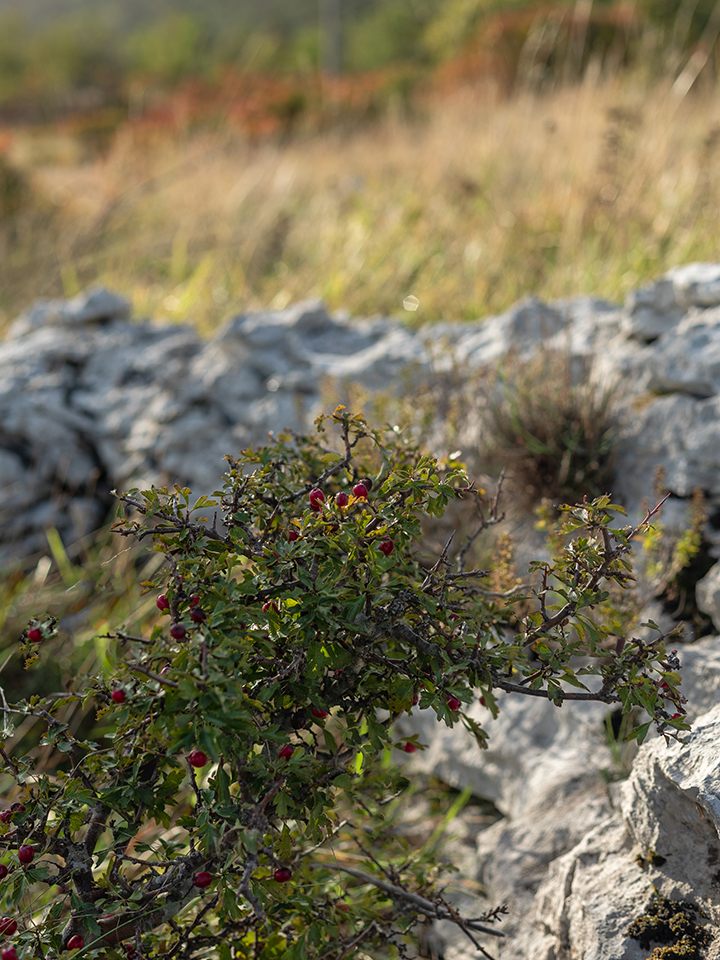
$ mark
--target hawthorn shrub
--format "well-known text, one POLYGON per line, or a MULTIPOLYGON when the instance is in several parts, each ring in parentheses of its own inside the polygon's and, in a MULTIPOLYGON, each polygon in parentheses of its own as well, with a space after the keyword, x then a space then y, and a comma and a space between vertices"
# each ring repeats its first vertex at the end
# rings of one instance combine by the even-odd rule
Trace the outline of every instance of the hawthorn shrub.
MULTIPOLYGON (((668 738, 686 731, 676 652, 667 650, 663 635, 648 643, 625 635, 621 622, 602 617, 608 586, 631 584, 630 544, 652 518, 636 529, 614 527, 615 508, 606 496, 565 509, 564 540, 553 560, 534 563, 535 589, 499 598, 483 586, 489 571, 467 568, 477 530, 468 531, 454 562, 446 549, 429 569, 422 561, 421 518, 441 515, 451 499, 480 497, 460 465, 426 456, 396 430, 376 431, 341 408, 317 421, 316 437, 281 436, 274 444, 230 460, 224 490, 193 503, 188 489, 131 491, 121 496, 120 534, 152 543, 165 561, 146 588, 156 596, 158 623, 141 636, 121 629, 106 637, 106 669, 97 676, 78 676, 69 690, 4 705, 6 741, 0 755, 14 783, 0 815, 1 933, 19 957, 56 958, 71 949, 77 957, 288 960, 415 956, 417 920, 450 919, 487 955, 478 938, 498 936, 496 908, 475 919, 458 915, 441 894, 437 864, 411 851, 383 818, 409 785, 391 758, 423 748, 416 737, 396 741, 392 723, 403 711, 431 710, 447 725, 461 724, 485 747, 488 735, 467 709, 478 697, 495 716, 506 692, 564 701, 593 700, 619 705, 625 715, 647 714, 629 735, 641 740, 652 723, 668 738), (16 754, 10 723, 32 717, 44 725, 43 754, 16 754), (98 708, 96 727, 86 736, 63 720, 72 704, 98 708)), ((56 626, 41 615, 29 623, 19 646, 28 666, 40 660, 56 626)), ((498 519, 484 508, 478 528, 498 519)))

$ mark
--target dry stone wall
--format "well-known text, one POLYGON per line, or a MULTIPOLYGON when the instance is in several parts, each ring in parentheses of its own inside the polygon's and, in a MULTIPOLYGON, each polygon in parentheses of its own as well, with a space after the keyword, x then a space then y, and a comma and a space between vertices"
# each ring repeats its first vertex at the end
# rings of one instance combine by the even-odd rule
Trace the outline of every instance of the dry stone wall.
MULTIPOLYGON (((285 310, 234 316, 209 340, 201 340, 192 328, 160 321, 132 320, 130 304, 117 294, 97 289, 71 300, 38 303, 16 321, 0 350, 0 487, 2 491, 0 557, 4 561, 44 548, 46 526, 55 525, 68 543, 97 526, 108 512, 111 489, 144 482, 188 484, 195 490, 211 490, 220 482, 224 455, 264 439, 269 430, 305 427, 322 405, 321 383, 328 380, 357 382, 370 392, 413 381, 420 390, 425 378, 451 364, 462 372, 493 364, 511 352, 525 358, 541 345, 567 352, 586 376, 620 385, 628 412, 620 447, 615 497, 635 511, 648 492, 654 467, 661 463, 679 510, 697 484, 706 491, 713 511, 720 502, 720 265, 694 264, 672 271, 650 287, 633 293, 623 307, 585 297, 547 304, 529 297, 504 314, 470 323, 445 323, 416 331, 388 318, 361 320, 329 315, 320 302, 303 302, 285 310)), ((465 442, 476 443, 476 424, 469 416, 465 442)))

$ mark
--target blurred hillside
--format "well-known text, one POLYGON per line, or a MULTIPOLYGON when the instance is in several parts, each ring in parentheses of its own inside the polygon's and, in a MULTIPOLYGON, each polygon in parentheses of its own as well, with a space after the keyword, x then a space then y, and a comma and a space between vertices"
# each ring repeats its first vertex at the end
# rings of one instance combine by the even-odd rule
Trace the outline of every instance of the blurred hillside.
POLYGON ((128 0, 0 0, 0 327, 37 296, 71 295, 91 283, 105 283, 134 296, 137 310, 213 328, 229 310, 285 304, 312 295, 359 314, 398 313, 408 293, 421 301, 415 319, 474 317, 502 309, 527 292, 550 298, 584 292, 619 298, 629 289, 686 259, 718 259, 720 116, 716 93, 720 7, 718 0, 639 0, 632 4, 579 0, 343 0, 343 70, 335 77, 321 69, 320 9, 327 20, 329 0, 164 0, 149 4, 128 0))
POLYGON ((301 86, 328 64, 345 76, 380 70, 391 73, 391 85, 408 90, 429 77, 458 78, 494 76, 509 90, 519 81, 540 86, 559 79, 578 79, 589 67, 608 73, 627 67, 640 67, 657 76, 680 71, 687 53, 714 62, 720 24, 720 10, 714 0, 636 0, 632 3, 603 0, 292 0, 156 0, 151 5, 142 0, 0 0, 0 116, 34 120, 73 110, 106 107, 137 109, 138 92, 173 87, 190 77, 210 85, 221 83, 229 72, 294 76, 301 86))

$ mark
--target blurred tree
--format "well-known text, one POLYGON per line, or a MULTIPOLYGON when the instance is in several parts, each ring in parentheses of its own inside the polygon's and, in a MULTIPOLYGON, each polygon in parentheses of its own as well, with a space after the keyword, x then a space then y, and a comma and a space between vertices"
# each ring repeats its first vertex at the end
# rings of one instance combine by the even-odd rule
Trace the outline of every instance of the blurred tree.
MULTIPOLYGON (((427 61, 427 50, 423 42, 423 35, 433 18, 444 5, 444 0, 386 0, 380 4, 374 5, 366 15, 349 24, 346 31, 346 67, 352 70, 366 70, 379 68, 398 61, 418 60, 427 61)), ((480 0, 472 0, 477 4, 480 0)))
POLYGON ((25 19, 21 13, 16 11, 10 11, 0 16, 0 104, 9 99, 15 98, 21 91, 25 77, 28 59, 27 48, 29 33, 29 29, 25 19))
POLYGON ((322 66, 326 73, 336 76, 341 73, 343 65, 343 19, 342 0, 319 0, 319 21, 321 42, 322 66))
POLYGON ((643 18, 661 28, 674 45, 683 48, 698 42, 717 4, 716 0, 638 0, 638 8, 643 18))
POLYGON ((167 81, 175 81, 186 75, 201 72, 208 66, 208 32, 200 20, 188 14, 172 12, 148 26, 140 29, 131 34, 125 45, 125 51, 130 68, 167 81))
POLYGON ((32 39, 28 45, 29 71, 34 78, 39 78, 44 87, 65 88, 99 85, 105 85, 116 78, 120 66, 108 27, 98 19, 85 17, 79 20, 69 18, 51 25, 32 39))

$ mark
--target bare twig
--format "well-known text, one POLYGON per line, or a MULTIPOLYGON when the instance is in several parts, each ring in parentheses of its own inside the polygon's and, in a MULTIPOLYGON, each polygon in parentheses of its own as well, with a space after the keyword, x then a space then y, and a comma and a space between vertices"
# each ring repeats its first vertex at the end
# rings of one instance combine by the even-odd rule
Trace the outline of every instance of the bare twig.
MULTIPOLYGON (((427 916, 436 919, 457 922, 444 904, 437 904, 417 894, 411 893, 396 885, 375 877, 363 871, 336 863, 322 862, 312 862, 312 866, 333 870, 339 870, 348 874, 363 882, 372 884, 392 896, 403 899, 417 907, 427 916)), ((504 933, 472 920, 462 921, 469 929, 499 938, 504 938, 504 933)))

